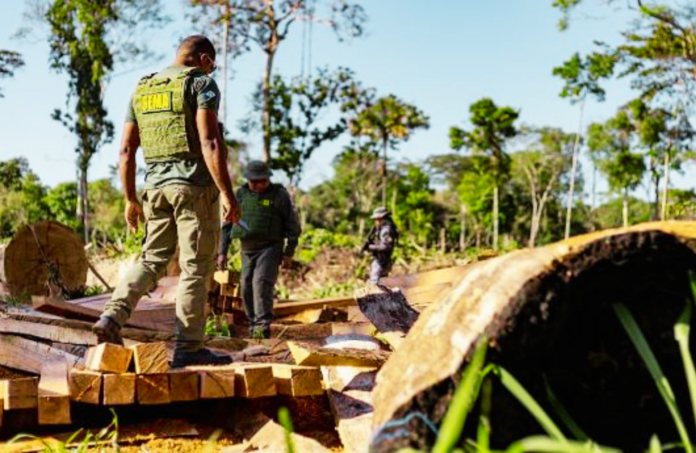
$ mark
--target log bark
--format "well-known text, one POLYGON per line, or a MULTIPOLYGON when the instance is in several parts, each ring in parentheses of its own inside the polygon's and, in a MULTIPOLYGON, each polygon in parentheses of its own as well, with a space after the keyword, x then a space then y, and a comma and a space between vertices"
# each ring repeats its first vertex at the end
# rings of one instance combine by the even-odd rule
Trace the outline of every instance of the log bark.
MULTIPOLYGON (((487 359, 503 366, 514 375, 537 400, 546 401, 545 381, 549 384, 574 419, 588 434, 613 433, 602 443, 628 451, 639 449, 650 440, 621 433, 649 433, 651 424, 669 415, 635 351, 613 312, 612 305, 621 301, 634 313, 650 344, 655 347, 666 375, 683 376, 683 367, 675 350, 672 328, 684 307, 684 300, 692 297, 687 272, 696 269, 696 222, 653 222, 628 228, 591 233, 537 249, 520 250, 482 262, 464 272, 446 298, 423 311, 400 347, 379 372, 374 393, 374 440, 370 451, 384 452, 406 447, 428 450, 436 439, 426 420, 437 426, 441 422, 456 385, 479 338, 486 338, 491 346, 487 359), (409 436, 401 436, 384 425, 390 421, 402 420, 410 414, 420 414, 399 426, 409 436), (606 367, 587 358, 603 358, 606 367), (626 416, 612 418, 605 415, 619 412, 626 416)), ((503 392, 494 392, 491 424, 500 447, 538 431, 538 426, 528 413, 503 392)))

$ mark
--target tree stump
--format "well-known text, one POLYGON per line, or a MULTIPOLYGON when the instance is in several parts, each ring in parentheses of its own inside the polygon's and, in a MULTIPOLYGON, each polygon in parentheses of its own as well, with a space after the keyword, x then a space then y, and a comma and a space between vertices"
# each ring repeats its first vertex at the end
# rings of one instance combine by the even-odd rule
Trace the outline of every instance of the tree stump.
MULTIPOLYGON (((489 339, 488 362, 499 364, 515 376, 542 406, 563 427, 547 395, 547 384, 572 418, 594 442, 628 451, 644 451, 654 433, 664 442, 678 441, 669 413, 643 363, 611 307, 622 302, 634 316, 673 387, 682 415, 690 412, 688 390, 673 327, 688 300, 692 299, 688 273, 696 268, 696 222, 654 222, 623 229, 596 232, 540 248, 520 250, 476 264, 453 283, 452 290, 442 301, 423 310, 401 345, 380 370, 374 392, 374 434, 370 452, 386 452, 408 447, 429 451, 436 438, 431 426, 440 426, 458 382, 479 338, 489 339)), ((512 442, 531 435, 544 434, 540 426, 513 396, 494 379, 491 414, 492 449, 504 449, 512 442)), ((468 438, 476 438, 476 412, 463 433, 468 438)), ((692 348, 696 344, 692 331, 692 348)))
POLYGON ((45 221, 24 227, 16 233, 11 241, 4 249, 0 249, 0 281, 14 297, 20 297, 26 295, 50 295, 49 284, 54 285, 69 292, 82 290, 86 282, 88 267, 82 241, 69 227, 53 221, 45 221))

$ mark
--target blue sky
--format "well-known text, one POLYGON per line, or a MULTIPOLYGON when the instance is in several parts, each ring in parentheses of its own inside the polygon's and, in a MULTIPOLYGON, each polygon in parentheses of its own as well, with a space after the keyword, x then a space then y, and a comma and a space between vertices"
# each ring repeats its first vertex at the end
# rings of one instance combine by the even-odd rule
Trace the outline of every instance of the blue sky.
MULTIPOLYGON (((430 117, 430 129, 418 131, 392 157, 418 163, 430 155, 449 153, 448 130, 452 126, 468 127, 468 105, 485 96, 490 97, 499 105, 508 105, 521 111, 521 122, 532 125, 561 127, 569 132, 577 130, 579 109, 557 95, 563 85, 550 72, 577 51, 584 53, 592 49, 594 39, 617 43, 631 16, 624 12, 614 12, 598 7, 575 20, 568 31, 561 33, 557 28, 559 13, 551 7, 552 0, 433 0, 364 0, 364 5, 369 17, 366 36, 349 42, 339 43, 330 31, 316 24, 312 27, 311 59, 314 67, 350 67, 366 86, 375 86, 379 94, 393 94, 416 105, 430 117)), ((51 112, 65 104, 66 79, 48 70, 48 47, 44 41, 24 42, 10 38, 22 24, 23 2, 7 2, 0 18, 0 48, 21 51, 27 63, 13 79, 0 80, 5 98, 0 99, 0 160, 25 155, 44 184, 52 186, 75 178, 75 140, 63 126, 49 117, 51 112)), ((107 88, 106 105, 118 133, 114 143, 105 146, 93 159, 90 180, 109 177, 109 166, 117 163, 117 145, 128 99, 139 77, 167 65, 172 60, 178 40, 194 31, 184 17, 183 0, 164 1, 175 20, 165 29, 152 32, 147 38, 154 49, 166 55, 164 59, 135 71, 114 77, 107 88)), ((228 126, 235 128, 232 134, 251 143, 251 157, 261 157, 259 136, 244 137, 235 125, 249 111, 249 96, 262 74, 264 62, 262 53, 256 48, 249 53, 233 62, 233 77, 228 83, 228 126)), ((287 76, 297 75, 301 72, 303 24, 295 24, 289 39, 280 45, 275 72, 287 76)), ((327 145, 318 151, 306 166, 302 187, 306 188, 332 176, 331 161, 348 139, 327 145)), ((589 102, 586 108, 585 123, 604 120, 614 114, 617 107, 631 98, 631 92, 624 83, 611 83, 605 103, 589 102)), ((675 178, 675 186, 688 187, 688 176, 675 178)), ((636 195, 646 197, 646 189, 640 188, 636 195)))

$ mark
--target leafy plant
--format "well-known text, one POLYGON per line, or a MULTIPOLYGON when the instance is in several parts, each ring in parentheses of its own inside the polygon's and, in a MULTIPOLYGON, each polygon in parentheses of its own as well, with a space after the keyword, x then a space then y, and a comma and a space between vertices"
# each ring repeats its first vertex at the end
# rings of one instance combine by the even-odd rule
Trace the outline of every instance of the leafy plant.
POLYGON ((205 326, 205 334, 211 336, 227 337, 231 337, 229 323, 225 320, 223 316, 212 314, 207 320, 205 326))

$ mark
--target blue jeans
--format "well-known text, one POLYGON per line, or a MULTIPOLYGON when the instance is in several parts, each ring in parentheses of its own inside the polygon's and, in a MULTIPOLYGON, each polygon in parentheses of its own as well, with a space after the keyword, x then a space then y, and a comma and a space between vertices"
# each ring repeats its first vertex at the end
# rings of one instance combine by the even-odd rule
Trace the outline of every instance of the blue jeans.
POLYGON ((244 309, 249 321, 251 330, 269 328, 273 317, 273 301, 274 287, 276 283, 282 258, 282 243, 276 243, 264 248, 251 251, 242 249, 242 267, 241 286, 244 309))

